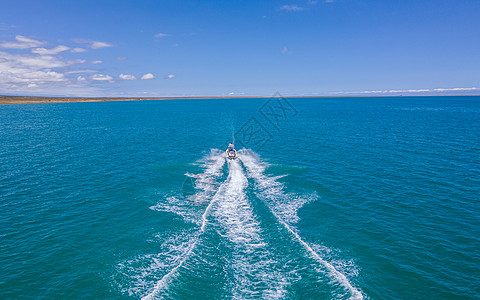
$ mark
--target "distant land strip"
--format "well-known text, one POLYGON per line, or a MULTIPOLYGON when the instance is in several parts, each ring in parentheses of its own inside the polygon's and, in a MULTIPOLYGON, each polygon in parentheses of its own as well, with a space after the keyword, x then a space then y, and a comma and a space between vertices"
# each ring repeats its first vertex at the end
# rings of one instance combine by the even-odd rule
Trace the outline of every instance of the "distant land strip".
POLYGON ((241 98, 270 98, 268 97, 202 97, 48 97, 26 96, 12 96, 0 95, 0 104, 22 104, 45 103, 62 103, 85 102, 98 102, 121 101, 131 101, 154 100, 164 100, 187 99, 212 99, 216 98, 220 99, 241 98))
MULTIPOLYGON (((132 101, 155 100, 165 100, 188 99, 244 99, 248 98, 267 99, 273 97, 263 96, 197 96, 174 97, 176 96, 168 97, 63 97, 17 96, 0 95, 0 104, 24 104, 47 103, 63 103, 86 102, 98 102, 121 101, 132 101)), ((403 95, 355 95, 343 96, 336 95, 334 96, 284 96, 284 98, 354 98, 370 98, 374 97, 377 98, 384 97, 388 98, 395 97, 436 97, 443 96, 447 97, 470 96, 480 96, 478 95, 403 95)))

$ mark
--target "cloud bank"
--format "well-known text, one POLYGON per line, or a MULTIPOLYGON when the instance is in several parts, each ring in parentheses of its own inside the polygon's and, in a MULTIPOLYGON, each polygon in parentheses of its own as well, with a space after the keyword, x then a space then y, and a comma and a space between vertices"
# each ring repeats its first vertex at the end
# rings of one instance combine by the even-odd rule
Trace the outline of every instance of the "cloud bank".
POLYGON ((446 88, 424 89, 414 89, 382 90, 371 90, 367 91, 349 92, 336 92, 333 94, 384 94, 405 93, 418 93, 439 92, 445 92, 466 91, 471 91, 480 90, 480 88, 472 87, 468 88, 446 88))
POLYGON ((27 49, 37 47, 39 47, 46 44, 46 42, 39 41, 34 39, 30 38, 20 35, 16 35, 15 37, 15 41, 9 42, 4 42, 0 43, 0 48, 7 49, 27 49))
MULTIPOLYGON (((0 41, 0 93, 34 95, 48 95, 99 96, 119 85, 124 80, 134 81, 138 78, 131 74, 122 73, 114 76, 107 74, 105 68, 101 71, 93 67, 104 62, 100 59, 89 60, 77 56, 89 50, 95 50, 113 46, 113 44, 101 41, 82 39, 72 39, 72 45, 50 45, 46 41, 17 34, 11 41, 0 41), (93 68, 84 68, 87 63, 93 68), (72 59, 67 56, 76 56, 72 59), (80 47, 74 44, 84 45, 80 47), (114 83, 118 85, 109 85, 114 83)), ((147 73, 140 77, 144 80, 150 80, 156 77, 151 73, 147 73)), ((128 57, 118 56, 117 61, 124 61, 128 57)), ((166 78, 175 78, 174 74, 169 74, 166 78)), ((157 37, 163 37, 167 34, 157 34, 157 37)))
MULTIPOLYGON (((77 53, 83 53, 87 49, 76 47, 71 47, 64 45, 59 45, 51 47, 44 47, 47 42, 28 37, 21 35, 16 35, 13 41, 0 41, 0 49, 6 49, 0 52, 0 92, 13 93, 44 93, 55 94, 60 91, 70 91, 70 94, 75 92, 79 95, 88 93, 91 88, 84 85, 87 80, 84 70, 71 70, 76 66, 88 63, 100 63, 100 60, 90 62, 84 59, 67 59, 59 55, 66 52, 77 53), (81 89, 80 93, 77 91, 81 89)), ((105 80, 110 82, 114 81, 112 77, 106 75, 104 76, 93 76, 90 80, 105 80)), ((107 46, 102 42, 91 41, 89 44, 92 49, 107 46)), ((90 70, 88 71, 99 72, 96 70, 90 70)))

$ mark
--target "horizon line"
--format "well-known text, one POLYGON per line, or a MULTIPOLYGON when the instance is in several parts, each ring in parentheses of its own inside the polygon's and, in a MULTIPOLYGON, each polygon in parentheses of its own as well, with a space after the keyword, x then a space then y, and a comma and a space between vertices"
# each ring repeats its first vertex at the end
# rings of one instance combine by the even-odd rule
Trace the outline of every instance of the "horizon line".
POLYGON ((17 104, 64 103, 95 102, 133 101, 166 100, 183 100, 196 99, 200 100, 211 99, 258 99, 281 98, 398 98, 421 97, 480 97, 480 95, 468 95, 463 94, 451 95, 375 95, 359 95, 314 96, 302 96, 298 95, 290 96, 276 95, 272 96, 172 96, 150 97, 114 97, 110 96, 100 97, 74 97, 52 96, 40 96, 0 95, 0 105, 17 104))

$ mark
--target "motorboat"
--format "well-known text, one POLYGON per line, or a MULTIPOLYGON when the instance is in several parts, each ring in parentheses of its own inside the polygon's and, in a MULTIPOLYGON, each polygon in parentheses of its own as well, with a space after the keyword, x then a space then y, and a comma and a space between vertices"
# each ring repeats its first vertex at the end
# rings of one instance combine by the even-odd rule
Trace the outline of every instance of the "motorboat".
POLYGON ((226 158, 229 159, 236 159, 237 157, 237 151, 233 149, 230 149, 230 148, 226 150, 226 158))

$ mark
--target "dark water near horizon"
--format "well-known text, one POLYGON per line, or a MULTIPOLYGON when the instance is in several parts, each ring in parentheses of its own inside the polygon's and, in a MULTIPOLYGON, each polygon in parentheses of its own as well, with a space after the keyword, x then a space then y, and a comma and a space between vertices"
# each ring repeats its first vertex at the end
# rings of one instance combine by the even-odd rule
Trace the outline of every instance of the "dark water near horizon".
POLYGON ((393 98, 332 98, 272 100, 258 99, 222 99, 7 105, 0 106, 0 299, 139 299, 224 299, 480 299, 480 97, 397 97, 393 98), (223 151, 234 134, 240 159, 226 162, 223 151))

